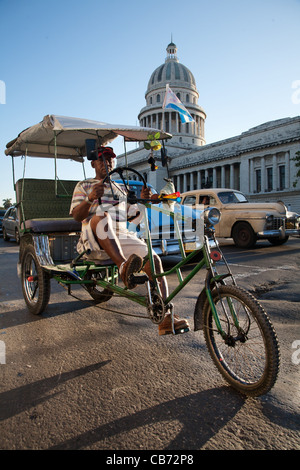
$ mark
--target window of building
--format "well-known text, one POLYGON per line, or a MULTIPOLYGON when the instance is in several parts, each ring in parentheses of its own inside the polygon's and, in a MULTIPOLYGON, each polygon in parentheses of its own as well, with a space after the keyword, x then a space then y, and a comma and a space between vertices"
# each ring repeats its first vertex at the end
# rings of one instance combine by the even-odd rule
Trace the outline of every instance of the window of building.
POLYGON ((281 190, 285 189, 285 165, 280 165, 279 168, 279 190, 281 190))
POLYGON ((267 191, 272 191, 273 189, 273 169, 274 168, 270 167, 268 168, 267 169, 267 191))
POLYGON ((161 99, 160 94, 158 94, 156 98, 157 103, 159 103, 161 99))
POLYGON ((255 175, 256 173, 256 192, 261 192, 261 169, 257 169, 259 170, 256 170, 255 175))

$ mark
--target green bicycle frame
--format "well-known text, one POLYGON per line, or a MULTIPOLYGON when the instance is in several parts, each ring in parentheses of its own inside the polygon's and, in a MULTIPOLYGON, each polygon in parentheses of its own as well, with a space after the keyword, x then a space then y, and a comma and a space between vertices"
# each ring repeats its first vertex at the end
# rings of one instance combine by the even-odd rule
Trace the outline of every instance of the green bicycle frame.
MULTIPOLYGON (((173 212, 147 203, 143 204, 144 210, 145 235, 148 251, 148 257, 150 265, 152 280, 158 292, 160 292, 158 280, 163 277, 176 273, 178 280, 178 284, 164 301, 166 307, 203 267, 211 271, 210 282, 206 283, 205 289, 206 293, 218 331, 223 335, 223 331, 219 319, 212 296, 212 291, 210 285, 212 282, 216 283, 221 282, 228 274, 218 274, 213 271, 213 262, 209 254, 209 242, 206 236, 204 236, 204 242, 202 247, 193 251, 187 255, 185 251, 184 245, 178 223, 178 220, 184 219, 184 216, 176 214, 173 212), (158 273, 156 272, 146 208, 148 207, 171 216, 174 222, 174 226, 180 249, 182 260, 175 265, 169 270, 158 273), (180 269, 190 262, 200 251, 203 255, 203 259, 197 263, 190 273, 184 278, 180 269)), ((74 279, 66 279, 57 273, 52 276, 60 283, 70 286, 73 284, 90 285, 94 285, 96 281, 89 279, 84 279, 87 273, 92 267, 93 273, 101 272, 105 271, 105 277, 103 273, 103 279, 97 279, 96 284, 103 288, 108 288, 116 294, 138 303, 142 306, 147 307, 147 296, 117 285, 118 269, 115 265, 103 266, 95 266, 93 262, 85 260, 81 261, 74 261, 74 269, 65 271, 74 279)), ((231 302, 230 303, 230 309, 236 326, 238 321, 231 302)))

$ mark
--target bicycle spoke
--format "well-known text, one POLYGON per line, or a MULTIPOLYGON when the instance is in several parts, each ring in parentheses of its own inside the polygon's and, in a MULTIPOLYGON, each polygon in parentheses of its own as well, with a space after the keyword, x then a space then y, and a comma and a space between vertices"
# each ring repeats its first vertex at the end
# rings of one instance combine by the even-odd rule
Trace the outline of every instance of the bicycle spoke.
POLYGON ((206 305, 204 323, 204 333, 207 345, 213 360, 224 377, 236 388, 253 396, 267 392, 276 380, 279 364, 279 350, 276 335, 268 318, 261 306, 250 294, 235 286, 223 286, 212 294, 218 319, 217 323, 208 303, 206 305), (221 325, 222 331, 218 331, 217 324, 221 325))

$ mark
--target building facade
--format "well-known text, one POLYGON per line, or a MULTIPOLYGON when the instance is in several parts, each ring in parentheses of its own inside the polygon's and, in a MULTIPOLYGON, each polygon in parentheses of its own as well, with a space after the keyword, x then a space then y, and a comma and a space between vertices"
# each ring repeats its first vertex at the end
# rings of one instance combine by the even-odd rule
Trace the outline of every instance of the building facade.
POLYGON ((163 167, 160 163, 160 151, 154 152, 154 156, 158 163, 158 170, 152 172, 148 163, 149 153, 142 146, 118 157, 118 166, 128 165, 143 174, 149 183, 159 190, 165 185, 164 178, 172 177, 177 191, 183 192, 188 190, 207 187, 221 187, 237 189, 243 192, 249 200, 259 202, 273 202, 281 200, 293 211, 300 212, 300 180, 295 184, 297 171, 294 158, 300 149, 300 116, 276 120, 259 125, 234 137, 210 144, 205 144, 205 112, 198 104, 199 95, 194 77, 187 67, 178 62, 176 45, 172 41, 167 47, 167 56, 164 64, 155 69, 150 78, 145 96, 146 105, 140 112, 138 117, 141 126, 148 127, 161 128, 173 135, 172 139, 166 143, 168 165, 163 167), (167 111, 162 108, 167 83, 173 90, 193 117, 195 122, 181 125, 178 113, 167 111))

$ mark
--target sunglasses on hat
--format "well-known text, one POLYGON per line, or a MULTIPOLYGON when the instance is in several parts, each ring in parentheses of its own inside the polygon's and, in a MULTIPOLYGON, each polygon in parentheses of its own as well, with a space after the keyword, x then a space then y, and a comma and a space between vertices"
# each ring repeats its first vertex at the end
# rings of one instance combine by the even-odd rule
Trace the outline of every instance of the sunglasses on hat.
POLYGON ((103 156, 109 158, 116 158, 116 156, 114 152, 112 147, 100 147, 98 150, 98 158, 101 158, 103 154, 103 156))

